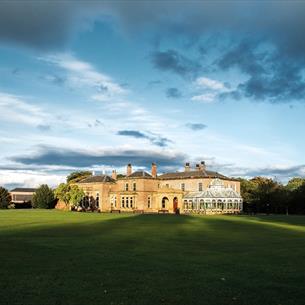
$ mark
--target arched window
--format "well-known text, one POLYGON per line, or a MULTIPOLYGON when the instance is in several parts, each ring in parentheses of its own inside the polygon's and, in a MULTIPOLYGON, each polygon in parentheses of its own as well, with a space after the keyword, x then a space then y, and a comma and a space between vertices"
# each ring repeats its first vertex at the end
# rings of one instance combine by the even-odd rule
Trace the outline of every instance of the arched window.
POLYGON ((99 205, 99 192, 96 192, 96 206, 98 209, 99 205))
POLYGON ((129 197, 126 197, 126 208, 129 208, 129 197))
POLYGON ((212 200, 212 208, 215 209, 216 207, 216 200, 212 200))
POLYGON ((204 200, 202 199, 200 199, 200 210, 201 210, 205 208, 204 205, 204 200))
POLYGON ((189 200, 188 209, 190 209, 191 210, 193 205, 193 201, 191 200, 189 200))
POLYGON ((184 209, 187 209, 188 207, 188 201, 186 200, 184 200, 184 209))

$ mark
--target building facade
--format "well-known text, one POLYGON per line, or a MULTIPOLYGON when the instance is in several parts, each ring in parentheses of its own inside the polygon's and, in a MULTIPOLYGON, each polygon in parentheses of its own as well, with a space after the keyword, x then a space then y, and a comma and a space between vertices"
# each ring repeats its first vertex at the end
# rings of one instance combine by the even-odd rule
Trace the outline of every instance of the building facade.
POLYGON ((36 190, 35 188, 16 188, 12 190, 11 189, 10 194, 12 199, 12 203, 19 206, 24 206, 31 205, 31 202, 34 194, 36 190))
POLYGON ((86 195, 82 203, 83 208, 94 206, 103 211, 135 212, 154 213, 175 213, 179 209, 180 213, 218 214, 231 213, 239 213, 242 209, 242 199, 240 195, 240 182, 235 179, 229 178, 216 172, 206 170, 205 163, 201 162, 193 170, 187 162, 184 171, 157 175, 157 165, 152 163, 151 174, 144 171, 137 171, 133 172, 131 164, 127 165, 126 174, 118 176, 114 169, 111 177, 106 175, 91 176, 82 180, 76 184, 83 189, 86 195))

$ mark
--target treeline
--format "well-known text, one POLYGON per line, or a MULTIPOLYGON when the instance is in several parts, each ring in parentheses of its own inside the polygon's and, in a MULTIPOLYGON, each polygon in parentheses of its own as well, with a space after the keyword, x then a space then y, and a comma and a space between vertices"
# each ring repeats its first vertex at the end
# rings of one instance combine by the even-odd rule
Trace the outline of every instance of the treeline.
POLYGON ((273 179, 262 177, 256 177, 248 180, 240 178, 241 186, 241 194, 243 198, 244 213, 261 213, 292 214, 305 214, 305 179, 301 178, 293 178, 285 185, 273 179))

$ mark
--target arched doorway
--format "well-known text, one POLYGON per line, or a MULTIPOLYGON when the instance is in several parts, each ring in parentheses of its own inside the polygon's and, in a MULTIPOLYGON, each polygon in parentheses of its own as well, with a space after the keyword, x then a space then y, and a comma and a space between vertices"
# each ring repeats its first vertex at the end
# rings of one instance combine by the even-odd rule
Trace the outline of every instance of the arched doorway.
POLYGON ((173 211, 176 212, 178 208, 178 198, 176 197, 174 197, 173 202, 173 211))
POLYGON ((163 197, 162 199, 161 206, 162 209, 168 209, 168 205, 169 199, 167 197, 163 197))

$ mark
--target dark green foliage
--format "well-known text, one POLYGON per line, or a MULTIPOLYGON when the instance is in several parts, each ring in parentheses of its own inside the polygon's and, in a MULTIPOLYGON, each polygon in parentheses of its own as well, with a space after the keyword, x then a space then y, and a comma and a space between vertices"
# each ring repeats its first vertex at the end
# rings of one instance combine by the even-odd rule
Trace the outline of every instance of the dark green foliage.
POLYGON ((11 202, 11 197, 7 189, 6 189, 2 187, 0 187, 0 208, 7 208, 8 206, 11 202))
POLYGON ((54 193, 52 189, 47 186, 49 185, 43 184, 45 185, 41 185, 36 191, 33 196, 32 203, 32 207, 34 208, 38 208, 45 209, 54 208, 55 200, 54 193))
POLYGON ((197 216, 72 213, 53 210, 11 211, 2 210, 0 214, 0 244, 1 278, 4 282, 0 286, 1 305, 85 305, 208 305, 304 305, 305 295, 304 283, 305 265, 305 216, 197 216))
POLYGON ((241 192, 244 202, 244 212, 251 213, 262 213, 301 214, 305 214, 305 179, 299 178, 293 178, 285 185, 282 184, 275 180, 263 177, 256 177, 250 180, 244 179, 239 179, 241 183, 241 192))
POLYGON ((89 171, 75 171, 77 172, 73 172, 68 175, 66 181, 67 179, 67 183, 76 183, 83 179, 92 175, 93 174, 89 171))

